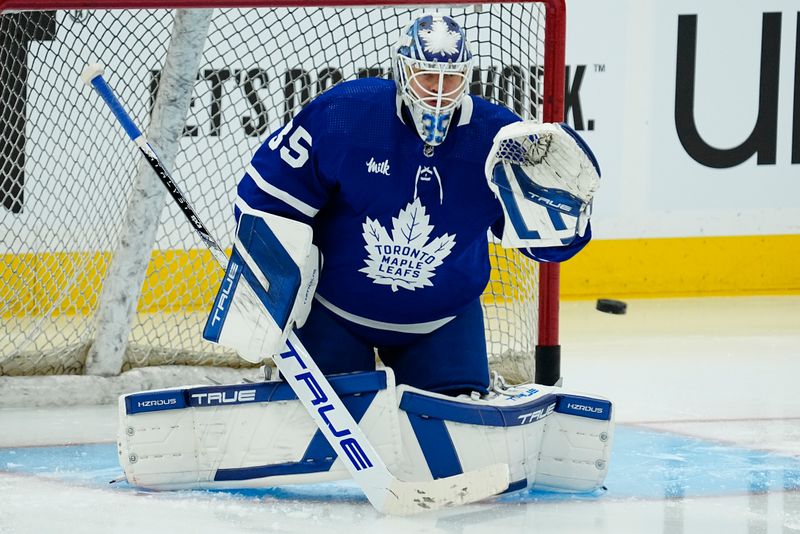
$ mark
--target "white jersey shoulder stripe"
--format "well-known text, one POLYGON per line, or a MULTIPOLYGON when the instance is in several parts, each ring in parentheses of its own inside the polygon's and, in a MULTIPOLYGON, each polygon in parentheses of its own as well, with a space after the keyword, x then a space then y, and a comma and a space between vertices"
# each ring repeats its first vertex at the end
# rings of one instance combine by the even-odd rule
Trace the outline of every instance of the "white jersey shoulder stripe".
POLYGON ((402 99, 399 93, 397 93, 395 98, 396 112, 397 116, 402 123, 405 124, 405 122, 403 118, 402 109, 403 104, 402 99))
POLYGON ((473 101, 471 95, 468 94, 463 97, 461 104, 461 112, 457 126, 457 127, 466 125, 470 124, 473 112, 473 101))
POLYGON ((317 214, 319 210, 284 191, 267 182, 251 164, 246 169, 247 174, 249 174, 259 188, 266 193, 284 202, 309 217, 313 217, 317 214))
POLYGON ((427 334, 432 332, 454 319, 455 315, 434 321, 419 323, 393 323, 377 321, 349 313, 334 305, 316 293, 315 299, 334 314, 348 321, 358 325, 380 330, 385 330, 403 333, 418 334, 427 334))

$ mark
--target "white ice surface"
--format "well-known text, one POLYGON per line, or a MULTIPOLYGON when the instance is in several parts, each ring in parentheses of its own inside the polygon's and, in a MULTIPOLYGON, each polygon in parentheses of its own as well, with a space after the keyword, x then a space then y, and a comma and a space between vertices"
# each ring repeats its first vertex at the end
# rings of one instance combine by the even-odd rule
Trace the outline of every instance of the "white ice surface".
MULTIPOLYGON (((7 465, 0 465, 0 534, 54 532, 191 532, 195 533, 282 532, 480 533, 484 532, 691 533, 800 533, 800 493, 797 489, 798 471, 778 471, 781 459, 792 462, 800 459, 800 297, 629 300, 627 315, 615 316, 595 312, 593 302, 569 302, 562 304, 562 371, 568 388, 607 396, 614 401, 618 427, 631 433, 641 430, 657 436, 696 436, 707 449, 732 447, 765 452, 768 458, 754 456, 757 465, 732 466, 750 483, 751 491, 729 491, 721 481, 719 491, 693 492, 691 479, 674 495, 655 497, 643 490, 641 496, 602 496, 587 500, 565 499, 489 502, 404 519, 381 517, 361 498, 348 498, 355 490, 344 485, 339 498, 252 496, 199 492, 147 493, 109 488, 56 473, 15 474, 7 465), (757 485, 758 477, 776 477, 785 481, 783 487, 757 485)), ((0 409, 0 448, 114 442, 116 408, 103 406, 0 409)), ((658 453, 666 466, 688 461, 683 452, 666 449, 658 453)), ((714 484, 716 466, 692 465, 704 485, 714 484)), ((645 473, 614 473, 616 480, 630 480, 632 489, 645 473)))

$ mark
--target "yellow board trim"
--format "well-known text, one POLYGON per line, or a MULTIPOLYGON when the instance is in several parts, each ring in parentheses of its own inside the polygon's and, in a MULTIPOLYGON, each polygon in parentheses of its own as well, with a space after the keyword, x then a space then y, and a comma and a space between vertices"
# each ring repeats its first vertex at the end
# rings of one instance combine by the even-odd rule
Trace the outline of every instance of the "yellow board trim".
MULTIPOLYGON (((563 299, 586 299, 602 297, 628 298, 739 295, 771 295, 800 294, 800 235, 610 240, 594 240, 576 257, 562 264, 561 295, 563 299)), ((63 314, 88 314, 96 307, 102 282, 109 264, 109 253, 72 253, 8 254, 0 256, 0 301, 3 318, 46 313, 63 314)), ((146 274, 138 309, 142 312, 208 309, 223 274, 207 250, 195 250, 154 251, 146 274)), ((500 259, 504 273, 495 272, 490 283, 495 285, 523 266, 515 261, 500 259)), ((514 298, 518 296, 512 294, 501 297, 514 298)))
MULTIPOLYGON (((110 259, 110 253, 85 252, 59 253, 0 255, 0 300, 3 318, 30 315, 90 314, 96 308, 110 259)), ((212 302, 223 273, 207 250, 168 250, 153 252, 147 269, 137 310, 141 312, 166 312, 182 310, 199 310, 208 308, 212 302)))
POLYGON ((584 299, 602 297, 655 297, 774 295, 800 294, 800 235, 765 235, 759 236, 609 240, 592 240, 580 254, 562 264, 561 293, 563 299, 584 299))

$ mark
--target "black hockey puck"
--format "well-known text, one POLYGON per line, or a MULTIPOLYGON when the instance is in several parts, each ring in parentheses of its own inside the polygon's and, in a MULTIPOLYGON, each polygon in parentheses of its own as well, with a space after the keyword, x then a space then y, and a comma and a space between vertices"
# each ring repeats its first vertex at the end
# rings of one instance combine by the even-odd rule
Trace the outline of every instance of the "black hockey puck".
POLYGON ((625 314, 627 309, 627 305, 624 301, 609 299, 598 299, 596 303, 596 309, 601 312, 613 314, 625 314))

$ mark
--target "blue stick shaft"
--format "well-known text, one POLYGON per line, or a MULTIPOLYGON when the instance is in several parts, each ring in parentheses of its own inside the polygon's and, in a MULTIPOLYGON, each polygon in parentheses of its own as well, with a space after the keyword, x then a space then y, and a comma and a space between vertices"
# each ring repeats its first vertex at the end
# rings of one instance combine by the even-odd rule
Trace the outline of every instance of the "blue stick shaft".
POLYGON ((189 202, 161 161, 158 155, 150 144, 146 142, 142 133, 122 105, 109 85, 99 73, 91 79, 91 84, 111 110, 131 140, 138 144, 140 151, 169 193, 176 202, 203 241, 207 244, 212 254, 224 269, 227 262, 227 256, 197 215, 189 202))
POLYGON ((92 85, 107 104, 132 141, 142 136, 142 133, 125 110, 120 102, 110 87, 100 74, 91 80, 92 85))

